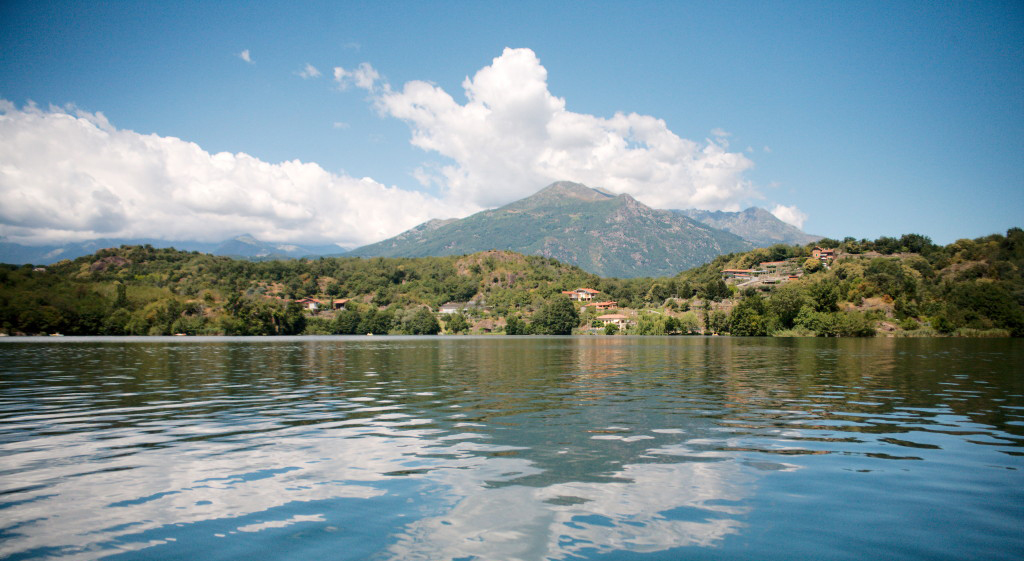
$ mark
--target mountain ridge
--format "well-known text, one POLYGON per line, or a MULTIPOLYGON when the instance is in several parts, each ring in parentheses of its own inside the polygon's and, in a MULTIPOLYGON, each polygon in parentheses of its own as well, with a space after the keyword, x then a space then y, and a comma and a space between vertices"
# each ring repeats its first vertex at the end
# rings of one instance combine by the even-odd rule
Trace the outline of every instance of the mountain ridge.
POLYGON ((686 209, 673 211, 716 228, 731 232, 759 246, 766 247, 776 244, 804 245, 822 239, 822 236, 807 234, 798 228, 779 219, 765 209, 757 207, 750 207, 740 212, 710 211, 695 209, 686 209))
POLYGON ((106 238, 56 245, 32 246, 0 241, 0 263, 19 264, 49 265, 67 259, 74 259, 91 254, 100 249, 130 245, 149 245, 155 248, 173 248, 183 251, 196 251, 214 255, 248 259, 290 259, 306 257, 337 256, 344 254, 348 249, 335 245, 304 245, 264 242, 249 234, 243 234, 220 242, 205 242, 181 240, 173 241, 149 238, 106 238))
POLYGON ((720 254, 751 249, 753 245, 736 235, 698 222, 683 215, 648 207, 626 193, 617 195, 573 182, 562 181, 554 183, 527 197, 495 209, 486 210, 465 218, 442 223, 424 223, 395 237, 355 249, 345 255, 364 257, 416 257, 467 254, 494 248, 550 257, 576 265, 592 273, 605 276, 628 277, 669 275, 706 262, 720 254))

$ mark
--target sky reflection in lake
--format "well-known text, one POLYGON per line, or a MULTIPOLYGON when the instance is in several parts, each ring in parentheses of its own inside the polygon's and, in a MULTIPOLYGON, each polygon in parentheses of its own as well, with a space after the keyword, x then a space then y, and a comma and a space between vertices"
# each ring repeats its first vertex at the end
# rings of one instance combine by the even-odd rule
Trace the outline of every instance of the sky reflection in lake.
POLYGON ((627 553, 656 558, 699 557, 703 554, 755 559, 768 547, 784 558, 956 558, 965 555, 1010 559, 1023 548, 1024 401, 1021 376, 1022 348, 1018 341, 870 341, 605 337, 597 338, 334 338, 3 342, 0 347, 0 558, 123 559, 306 559, 325 555, 341 559, 609 559, 627 553))

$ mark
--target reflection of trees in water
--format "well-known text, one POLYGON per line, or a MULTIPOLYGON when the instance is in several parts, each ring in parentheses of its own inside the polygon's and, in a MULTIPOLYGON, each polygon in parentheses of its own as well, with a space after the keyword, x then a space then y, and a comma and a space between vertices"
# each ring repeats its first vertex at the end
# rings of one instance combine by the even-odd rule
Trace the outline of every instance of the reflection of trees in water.
POLYGON ((807 454, 838 454, 884 462, 941 453, 944 442, 924 440, 919 432, 994 436, 1019 452, 1020 446, 1000 431, 1019 436, 1023 387, 1015 366, 1024 363, 1021 346, 1013 341, 591 337, 587 338, 426 338, 292 339, 165 343, 99 343, 39 346, 30 354, 5 353, 10 393, 45 413, 16 420, 20 438, 61 437, 63 445, 35 458, 13 454, 4 458, 11 470, 35 460, 48 467, 24 471, 29 501, 6 509, 10 521, 27 520, 26 539, 67 534, 68 544, 87 545, 169 524, 222 520, 271 510, 285 504, 340 499, 379 501, 389 481, 414 481, 433 492, 421 500, 440 502, 443 513, 404 526, 393 551, 493 557, 497 554, 566 557, 587 549, 652 551, 685 545, 709 545, 738 530, 755 484, 764 470, 794 469, 807 454), (38 516, 59 499, 67 515, 57 519, 38 516), (480 543, 455 539, 473 530, 480 543), (34 375, 39 364, 49 364, 46 375, 34 375), (109 530, 117 520, 127 525, 112 534, 109 530))

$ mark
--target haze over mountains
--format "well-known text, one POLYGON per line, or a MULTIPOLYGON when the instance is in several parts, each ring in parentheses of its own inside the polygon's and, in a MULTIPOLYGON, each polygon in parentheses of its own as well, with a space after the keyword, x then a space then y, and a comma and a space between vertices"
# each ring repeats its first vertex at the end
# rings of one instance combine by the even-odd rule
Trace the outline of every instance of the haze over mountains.
POLYGON ((651 209, 627 194, 616 195, 572 182, 556 182, 527 198, 461 219, 431 220, 391 238, 350 251, 335 245, 306 246, 263 242, 247 234, 217 243, 139 239, 102 239, 59 246, 26 246, 0 242, 0 262, 48 264, 89 254, 105 247, 146 244, 248 259, 280 259, 327 256, 387 257, 419 257, 463 254, 494 249, 502 249, 554 258, 603 276, 627 277, 671 275, 711 261, 715 256, 778 243, 802 245, 820 239, 781 221, 763 208, 750 208, 741 212, 651 209))
POLYGON ((0 241, 0 263, 48 265, 66 259, 72 259, 93 253, 100 249, 125 245, 150 245, 157 248, 173 247, 185 251, 195 251, 216 255, 249 259, 285 259, 324 256, 339 256, 349 249, 334 245, 315 245, 303 246, 260 241, 247 233, 221 242, 173 241, 147 238, 117 239, 106 238, 58 245, 30 246, 0 241))
POLYGON ((739 212, 709 211, 695 209, 673 210, 697 221, 738 235, 758 246, 767 247, 776 244, 804 245, 819 240, 822 236, 807 234, 798 228, 779 219, 766 209, 755 207, 751 207, 739 212))

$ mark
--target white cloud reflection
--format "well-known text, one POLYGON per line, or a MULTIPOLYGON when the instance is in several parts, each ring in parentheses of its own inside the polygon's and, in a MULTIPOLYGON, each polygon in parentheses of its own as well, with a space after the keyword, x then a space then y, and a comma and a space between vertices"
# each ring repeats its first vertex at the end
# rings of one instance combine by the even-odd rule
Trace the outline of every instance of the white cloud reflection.
POLYGON ((134 549, 157 547, 173 541, 174 527, 218 521, 208 532, 251 533, 307 524, 325 527, 331 517, 324 504, 310 505, 306 514, 274 511, 283 506, 337 499, 374 501, 388 496, 387 481, 396 481, 402 471, 430 492, 410 500, 439 503, 427 510, 442 513, 397 527, 386 554, 395 560, 448 559, 475 555, 487 559, 563 559, 589 551, 659 551, 686 546, 710 546, 743 527, 741 502, 751 494, 754 472, 716 452, 693 451, 680 446, 656 446, 640 456, 642 462, 671 455, 700 456, 702 461, 628 463, 602 481, 563 481, 539 487, 515 484, 516 479, 546 475, 543 469, 523 455, 501 455, 518 449, 487 443, 479 433, 447 434, 439 429, 423 427, 424 421, 393 411, 384 419, 344 421, 283 429, 269 421, 246 424, 246 441, 182 440, 202 434, 224 434, 226 426, 213 423, 190 425, 187 430, 171 427, 163 444, 133 427, 106 431, 100 441, 93 432, 47 437, 47 449, 24 450, 25 442, 0 446, 8 470, 19 473, 18 487, 36 489, 9 495, 7 500, 32 499, 5 509, 6 526, 17 527, 0 546, 0 557, 41 548, 62 547, 62 559, 94 559, 134 549), (135 450, 134 454, 110 457, 111 449, 135 450), (56 447, 67 461, 52 462, 56 447))
MULTIPOLYGON (((411 524, 389 551, 393 558, 413 561, 473 557, 508 560, 565 559, 590 551, 604 553, 616 551, 653 552, 688 546, 711 546, 726 536, 737 532, 745 525, 736 518, 746 512, 746 507, 721 504, 741 501, 750 494, 752 478, 748 470, 731 461, 631 464, 612 474, 608 482, 566 482, 543 487, 514 486, 487 488, 479 481, 460 492, 454 508, 440 516, 421 520, 411 524), (689 519, 675 519, 673 512, 683 510, 689 519)), ((675 454, 679 451, 655 448, 650 454, 675 454)))

